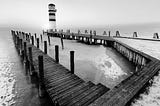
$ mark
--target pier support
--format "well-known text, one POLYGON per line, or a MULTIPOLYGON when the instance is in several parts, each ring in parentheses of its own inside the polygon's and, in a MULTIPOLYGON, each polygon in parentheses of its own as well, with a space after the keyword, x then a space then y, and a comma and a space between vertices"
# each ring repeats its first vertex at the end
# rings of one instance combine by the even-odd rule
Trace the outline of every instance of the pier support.
POLYGON ((37 48, 39 48, 39 38, 37 38, 37 48))
POLYGON ((72 74, 74 74, 74 51, 70 51, 70 69, 72 74))
POLYGON ((63 38, 63 34, 60 35, 60 36, 62 48, 63 51, 64 48, 63 38))
POLYGON ((138 37, 138 36, 137 32, 134 32, 133 35, 133 37, 138 37))
POLYGON ((48 36, 48 41, 49 45, 51 45, 50 38, 49 34, 48 36))
POLYGON ((55 45, 55 59, 58 64, 59 62, 59 46, 57 45, 55 45))
POLYGON ((30 73, 29 71, 30 75, 33 75, 33 62, 32 51, 32 47, 30 47, 28 48, 29 54, 29 62, 30 66, 29 64, 29 69, 30 73))
POLYGON ((42 34, 40 34, 41 39, 41 43, 43 41, 42 34))
POLYGON ((26 60, 27 52, 27 46, 25 41, 24 43, 24 60, 26 60))
POLYGON ((32 45, 34 45, 34 37, 33 36, 31 37, 32 41, 32 45))
POLYGON ((35 34, 35 39, 37 39, 36 32, 35 34))
POLYGON ((39 55, 41 56, 38 56, 38 60, 39 66, 38 64, 39 68, 39 95, 40 97, 44 97, 44 67, 43 60, 43 56, 39 55))
POLYGON ((44 53, 47 54, 47 41, 44 41, 44 53))
POLYGON ((111 31, 108 31, 108 35, 110 38, 111 34, 111 31))

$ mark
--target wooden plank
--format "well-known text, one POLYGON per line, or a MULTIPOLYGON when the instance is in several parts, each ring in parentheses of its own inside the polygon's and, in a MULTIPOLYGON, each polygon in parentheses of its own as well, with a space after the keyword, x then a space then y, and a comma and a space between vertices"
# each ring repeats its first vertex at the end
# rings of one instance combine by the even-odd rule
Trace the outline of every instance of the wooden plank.
POLYGON ((71 94, 73 94, 77 92, 81 89, 94 86, 94 84, 93 83, 89 81, 90 82, 87 82, 80 84, 73 88, 71 88, 63 92, 60 93, 62 94, 57 95, 55 99, 63 99, 70 95, 71 94))
POLYGON ((52 79, 48 80, 49 85, 48 83, 47 87, 51 86, 53 88, 52 86, 60 85, 58 86, 63 85, 71 80, 80 79, 78 77, 76 78, 72 76, 70 76, 66 77, 60 78, 57 80, 52 79))
POLYGON ((88 90, 73 98, 69 101, 70 102, 66 104, 69 106, 75 106, 73 105, 77 102, 91 93, 95 92, 100 86, 101 88, 101 84, 96 85, 98 86, 94 86, 88 90))
POLYGON ((87 106, 91 103, 98 98, 103 94, 108 91, 109 91, 109 88, 106 87, 102 85, 101 87, 100 87, 95 91, 91 93, 85 97, 81 99, 77 102, 73 105, 75 106, 87 106))
POLYGON ((74 98, 86 91, 90 89, 96 85, 92 85, 92 84, 88 86, 86 86, 82 88, 77 91, 77 90, 72 92, 66 96, 58 99, 59 103, 59 104, 63 106, 63 105, 67 105, 67 103, 68 103, 74 98))
POLYGON ((64 93, 68 92, 67 93, 70 91, 73 91, 73 89, 78 88, 76 87, 84 83, 83 81, 79 81, 79 82, 74 83, 71 85, 67 87, 62 90, 60 90, 55 93, 52 94, 54 95, 50 95, 54 97, 53 98, 57 100, 58 99, 61 97, 62 97, 62 94, 64 97, 64 93))

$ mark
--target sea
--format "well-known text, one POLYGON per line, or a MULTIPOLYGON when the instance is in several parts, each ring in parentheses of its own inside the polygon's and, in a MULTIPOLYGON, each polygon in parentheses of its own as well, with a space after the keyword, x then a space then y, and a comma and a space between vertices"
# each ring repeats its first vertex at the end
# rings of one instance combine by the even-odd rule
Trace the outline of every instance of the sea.
MULTIPOLYGON (((61 44, 59 38, 51 38, 51 46, 48 45, 48 53, 53 59, 55 54, 54 51, 55 45, 59 45, 60 60, 60 64, 64 65, 66 68, 70 69, 69 59, 70 59, 69 55, 70 51, 75 51, 75 74, 86 81, 91 81, 96 84, 101 83, 107 87, 112 88, 122 81, 128 77, 134 72, 135 68, 132 63, 128 62, 122 55, 118 53, 113 49, 100 45, 89 45, 73 40, 64 40, 64 49, 62 49, 61 44)), ((27 32, 31 32, 33 36, 36 32, 37 36, 43 33, 41 29, 19 28, 14 28, 0 27, 0 80, 0 96, 0 106, 39 106, 46 103, 50 103, 48 101, 39 99, 37 94, 36 85, 32 83, 30 78, 26 74, 22 63, 21 62, 13 43, 11 34, 9 30, 17 30, 27 32)), ((148 24, 118 25, 110 25, 94 27, 66 28, 61 28, 65 30, 69 29, 73 32, 76 32, 81 29, 81 33, 84 33, 84 30, 96 30, 98 35, 102 35, 105 30, 106 32, 111 31, 111 36, 115 36, 116 31, 119 31, 121 36, 127 36, 132 37, 134 32, 138 32, 138 37, 147 38, 153 39, 153 33, 160 33, 160 24, 155 24, 148 24)), ((152 79, 151 78, 150 84, 142 94, 137 98, 132 101, 131 106, 160 106, 160 76, 159 74, 152 79)), ((158 42, 130 40, 118 39, 119 40, 130 45, 131 46, 157 58, 160 59, 160 49, 158 49, 160 43, 158 42)), ((40 49, 43 50, 43 41, 40 44, 40 49)), ((43 40, 47 40, 47 36, 43 34, 43 40)))

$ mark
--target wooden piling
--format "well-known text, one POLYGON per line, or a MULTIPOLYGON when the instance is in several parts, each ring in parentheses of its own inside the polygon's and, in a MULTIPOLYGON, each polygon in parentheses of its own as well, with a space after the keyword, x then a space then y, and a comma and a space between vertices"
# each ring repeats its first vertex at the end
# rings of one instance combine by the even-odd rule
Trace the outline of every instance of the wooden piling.
POLYGON ((30 75, 34 74, 33 73, 33 62, 32 51, 32 47, 30 47, 28 48, 29 54, 29 65, 30 63, 29 67, 30 75))
POLYGON ((111 32, 109 30, 108 32, 109 38, 111 35, 110 36, 111 32))
POLYGON ((116 31, 116 36, 119 37, 120 35, 119 31, 116 31))
POLYGON ((106 30, 105 32, 104 30, 103 35, 107 35, 106 30))
POLYGON ((41 54, 39 57, 38 55, 38 59, 39 73, 39 96, 42 97, 44 96, 44 70, 43 57, 41 54))
POLYGON ((25 41, 24 43, 24 58, 26 61, 27 51, 27 46, 25 41))
POLYGON ((55 45, 55 59, 58 64, 59 62, 59 46, 57 45, 55 45))
POLYGON ((37 38, 37 48, 39 48, 39 38, 37 38))
POLYGON ((44 41, 44 53, 47 54, 47 41, 44 41))
POLYGON ((63 51, 64 48, 63 37, 62 38, 63 34, 60 35, 60 36, 62 48, 63 51))
POLYGON ((74 74, 74 51, 70 51, 70 69, 72 74, 74 74))
POLYGON ((48 41, 49 45, 51 45, 50 40, 50 36, 48 34, 48 41))
POLYGON ((133 37, 138 37, 138 36, 137 32, 134 32, 133 35, 133 37))
POLYGON ((42 34, 40 34, 41 39, 41 43, 43 41, 42 34))
POLYGON ((21 53, 21 58, 23 62, 24 60, 24 50, 22 50, 21 53))
POLYGON ((21 52, 23 45, 22 40, 21 38, 19 44, 20 42, 20 50, 21 52))
POLYGON ((31 37, 32 41, 32 45, 34 45, 34 37, 33 36, 31 37))
POLYGON ((94 29, 93 33, 95 37, 96 35, 96 31, 94 29))
POLYGON ((35 34, 35 39, 37 39, 36 32, 35 34))
POLYGON ((26 73, 27 75, 30 69, 29 68, 30 65, 29 62, 27 54, 25 57, 25 67, 26 73))
POLYGON ((17 39, 17 46, 18 54, 19 52, 20 40, 18 36, 17 39))
POLYGON ((85 30, 85 34, 89 33, 87 32, 89 31, 85 30))

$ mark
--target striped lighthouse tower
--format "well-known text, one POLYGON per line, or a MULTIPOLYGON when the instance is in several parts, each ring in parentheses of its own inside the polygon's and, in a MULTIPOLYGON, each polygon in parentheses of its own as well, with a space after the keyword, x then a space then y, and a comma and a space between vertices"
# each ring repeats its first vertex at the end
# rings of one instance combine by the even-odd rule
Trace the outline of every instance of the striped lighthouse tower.
POLYGON ((48 5, 49 11, 48 9, 49 15, 49 30, 50 32, 55 31, 56 27, 56 17, 55 19, 56 15, 56 11, 58 10, 55 9, 55 5, 54 4, 50 4, 48 5))

